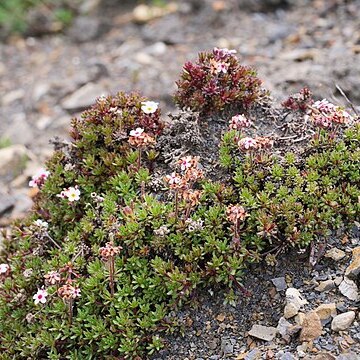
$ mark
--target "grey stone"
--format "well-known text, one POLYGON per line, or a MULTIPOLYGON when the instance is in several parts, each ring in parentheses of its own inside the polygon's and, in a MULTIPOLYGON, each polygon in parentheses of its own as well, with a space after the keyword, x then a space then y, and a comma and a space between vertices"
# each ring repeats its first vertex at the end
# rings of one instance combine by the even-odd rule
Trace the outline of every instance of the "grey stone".
POLYGON ((285 353, 281 355, 280 360, 296 360, 296 358, 289 352, 285 352, 285 353))
POLYGON ((33 129, 26 120, 26 117, 24 113, 19 113, 14 116, 11 123, 11 126, 2 134, 2 138, 9 139, 12 144, 17 144, 28 145, 33 144, 34 140, 34 136, 33 129))
POLYGON ((74 21, 69 31, 69 35, 74 41, 81 42, 87 42, 96 39, 100 35, 102 31, 100 22, 98 18, 94 17, 82 16, 78 16, 74 21))
POLYGON ((272 279, 271 280, 275 287, 277 291, 282 291, 286 290, 287 286, 285 279, 285 277, 280 277, 272 279))
POLYGON ((13 145, 5 148, 0 149, 0 179, 5 183, 9 182, 17 176, 24 170, 26 161, 29 157, 29 151, 22 145, 13 145))
POLYGON ((14 207, 15 203, 16 202, 14 197, 5 193, 1 191, 0 192, 0 216, 9 211, 14 207))
POLYGON ((252 350, 246 355, 244 360, 256 360, 261 358, 261 352, 256 348, 252 350))
POLYGON ((359 360, 359 354, 354 353, 356 352, 349 351, 348 353, 342 354, 337 357, 336 360, 359 360))
POLYGON ((333 331, 337 331, 346 330, 351 325, 355 318, 355 312, 353 311, 348 311, 348 312, 335 316, 331 324, 331 328, 333 331))
POLYGON ((276 335, 277 331, 278 330, 274 327, 269 327, 261 325, 254 324, 249 332, 249 335, 265 341, 269 341, 273 340, 276 335))
POLYGON ((71 111, 78 111, 83 110, 90 106, 94 104, 97 98, 101 96, 106 94, 106 91, 104 87, 98 84, 92 83, 88 83, 70 95, 65 98, 61 103, 62 107, 66 110, 71 111))

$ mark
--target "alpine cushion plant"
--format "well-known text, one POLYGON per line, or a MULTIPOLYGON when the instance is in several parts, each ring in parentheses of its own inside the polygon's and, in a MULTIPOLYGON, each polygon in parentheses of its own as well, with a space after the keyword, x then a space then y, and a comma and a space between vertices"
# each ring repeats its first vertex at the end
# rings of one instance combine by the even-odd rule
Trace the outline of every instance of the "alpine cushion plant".
POLYGON ((260 90, 261 80, 257 78, 255 70, 240 64, 236 56, 236 51, 232 50, 214 48, 212 52, 204 52, 199 54, 198 60, 194 63, 188 62, 184 65, 180 80, 177 83, 178 89, 174 97, 177 105, 182 109, 189 109, 199 112, 204 115, 220 112, 226 108, 231 106, 237 108, 247 108, 255 102, 260 96, 260 90))
MULTIPOLYGON (((3 358, 70 359, 144 359, 165 345, 163 335, 174 330, 177 322, 174 312, 196 294, 196 290, 207 286, 228 289, 227 301, 232 302, 244 294, 241 279, 250 264, 285 250, 290 246, 305 247, 312 243, 325 240, 329 233, 359 217, 360 212, 359 195, 360 124, 356 119, 338 120, 343 110, 323 102, 319 105, 307 99, 304 110, 294 106, 294 119, 301 122, 307 119, 318 130, 311 133, 312 140, 295 151, 280 147, 276 139, 254 130, 262 128, 255 117, 250 122, 245 105, 237 114, 219 122, 222 135, 218 160, 211 169, 202 166, 208 153, 219 151, 212 145, 203 156, 193 155, 191 147, 169 162, 156 143, 163 143, 165 123, 160 119, 159 104, 135 94, 120 93, 114 96, 102 97, 78 119, 73 119, 71 133, 73 140, 70 144, 57 141, 55 153, 46 165, 46 179, 40 174, 33 178, 39 190, 35 199, 34 210, 25 221, 14 225, 11 236, 4 240, 5 249, 0 258, 0 350, 3 358), (315 118, 320 112, 333 123, 333 127, 322 127, 315 118), (212 172, 220 171, 224 175, 219 181, 212 180, 212 172)), ((217 49, 205 56, 209 74, 218 82, 239 66, 233 51, 217 49)), ((200 110, 211 115, 221 109, 209 98, 200 110)), ((250 80, 248 93, 254 94, 250 80)))

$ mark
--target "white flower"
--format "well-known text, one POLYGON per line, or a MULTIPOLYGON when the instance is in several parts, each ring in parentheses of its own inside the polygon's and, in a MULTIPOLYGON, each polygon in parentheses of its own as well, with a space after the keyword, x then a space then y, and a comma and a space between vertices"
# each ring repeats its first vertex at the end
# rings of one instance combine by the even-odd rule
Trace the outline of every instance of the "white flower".
POLYGON ((3 263, 1 264, 0 265, 0 274, 5 274, 10 268, 11 267, 7 264, 3 263))
POLYGON ((80 190, 76 187, 69 187, 65 192, 66 197, 67 197, 69 202, 78 201, 80 198, 80 194, 81 194, 80 190))
POLYGON ((74 287, 72 291, 72 298, 76 298, 81 296, 81 291, 79 287, 74 287))
POLYGON ((131 130, 130 132, 130 136, 135 137, 139 137, 143 134, 144 130, 145 129, 139 128, 134 129, 136 130, 131 130))
POLYGON ((48 224, 47 222, 40 219, 39 219, 35 221, 34 220, 34 225, 39 226, 37 227, 42 228, 47 229, 48 228, 48 224))
POLYGON ((166 181, 171 185, 175 185, 180 183, 181 182, 181 178, 174 172, 170 175, 166 175, 166 181))
POLYGON ((159 103, 158 103, 151 101, 141 102, 141 107, 142 111, 147 114, 151 114, 155 112, 158 108, 159 103))
POLYGON ((166 225, 162 225, 161 227, 155 230, 154 229, 154 234, 158 236, 163 237, 169 233, 170 231, 167 227, 166 225))
POLYGON ((248 150, 252 148, 256 148, 257 144, 257 143, 255 139, 248 137, 246 137, 242 139, 238 142, 239 147, 244 148, 242 149, 248 150))
POLYGON ((184 171, 193 166, 193 160, 192 156, 187 156, 180 159, 180 166, 182 171, 184 171))
POLYGON ((45 304, 47 300, 46 298, 48 295, 47 291, 42 289, 39 289, 35 295, 33 297, 35 305, 36 305, 40 303, 45 304))

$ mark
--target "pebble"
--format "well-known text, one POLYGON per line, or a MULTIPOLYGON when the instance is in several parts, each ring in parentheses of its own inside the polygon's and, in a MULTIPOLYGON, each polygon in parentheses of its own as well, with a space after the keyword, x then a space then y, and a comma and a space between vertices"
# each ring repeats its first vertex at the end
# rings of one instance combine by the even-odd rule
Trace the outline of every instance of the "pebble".
POLYGON ((357 247, 352 250, 352 260, 350 264, 347 268, 344 275, 350 278, 354 278, 355 279, 360 273, 360 247, 357 247))
POLYGON ((0 179, 5 183, 9 182, 15 178, 20 173, 21 173, 25 166, 26 161, 29 157, 29 151, 22 145, 12 145, 2 149, 0 149, 0 179))
POLYGON ((350 327, 355 318, 355 312, 353 311, 348 311, 348 312, 335 316, 331 324, 331 329, 334 331, 338 331, 345 330, 350 327))
POLYGON ((273 327, 269 327, 261 325, 254 324, 249 332, 249 335, 256 338, 266 341, 270 341, 273 340, 276 335, 277 331, 277 328, 273 327))
POLYGON ((324 292, 329 291, 335 288, 335 284, 333 280, 327 280, 325 281, 321 281, 319 285, 314 289, 320 292, 324 292))
POLYGON ((90 82, 80 88, 70 95, 65 98, 61 103, 63 108, 68 111, 78 111, 83 110, 94 104, 97 98, 103 95, 106 95, 107 92, 104 87, 98 84, 92 83, 90 82))
POLYGON ((334 303, 331 303, 327 304, 322 304, 320 305, 314 310, 318 315, 321 321, 326 323, 330 318, 335 316, 337 315, 336 304, 334 303))
POLYGON ((307 304, 307 300, 303 298, 301 294, 298 289, 292 288, 288 288, 286 291, 286 305, 284 311, 284 317, 287 319, 292 317, 296 315, 299 311, 303 305, 307 304))
POLYGON ((278 292, 286 290, 287 286, 285 279, 285 277, 280 277, 272 279, 271 280, 272 282, 278 292))
POLYGON ((257 349, 256 348, 252 350, 248 353, 246 355, 244 359, 245 360, 256 360, 261 358, 261 352, 257 349))
POLYGON ((342 260, 346 255, 346 253, 340 249, 336 248, 333 248, 326 252, 324 256, 328 258, 330 258, 337 262, 338 261, 342 260))
POLYGON ((279 359, 282 360, 296 360, 296 358, 289 352, 285 352, 284 355, 283 353, 279 359))
POLYGON ((349 300, 356 301, 359 299, 358 288, 355 282, 346 277, 344 277, 344 279, 341 283, 339 287, 339 292, 340 290, 341 294, 348 298, 349 300))

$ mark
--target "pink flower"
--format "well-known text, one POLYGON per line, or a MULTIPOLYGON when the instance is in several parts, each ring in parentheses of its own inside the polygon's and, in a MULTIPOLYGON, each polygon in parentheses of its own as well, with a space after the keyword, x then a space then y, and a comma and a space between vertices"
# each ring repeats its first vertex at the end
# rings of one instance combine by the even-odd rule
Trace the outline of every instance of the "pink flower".
POLYGON ((79 287, 73 287, 72 292, 72 297, 75 298, 80 297, 81 293, 81 291, 79 287))
POLYGON ((216 64, 216 73, 221 73, 221 72, 225 74, 226 73, 227 73, 229 66, 228 64, 221 62, 216 64))
POLYGON ((226 57, 233 56, 237 53, 237 51, 232 49, 232 50, 225 48, 220 49, 216 47, 213 49, 213 52, 214 56, 218 59, 225 59, 226 57))
POLYGON ((1 264, 0 265, 0 274, 5 274, 10 270, 10 266, 7 264, 3 263, 1 264))
POLYGON ((249 137, 245 137, 245 138, 240 139, 238 143, 239 148, 243 150, 248 150, 253 149, 257 147, 257 141, 254 139, 249 137))
POLYGON ((35 305, 36 305, 40 303, 45 304, 47 300, 46 298, 48 295, 47 291, 42 289, 39 289, 35 295, 33 297, 35 305))
POLYGON ((44 277, 49 284, 51 285, 55 285, 55 284, 60 282, 61 280, 60 274, 56 271, 51 271, 44 276, 44 277))
POLYGON ((133 137, 139 137, 143 134, 144 130, 145 129, 139 128, 138 128, 134 130, 131 130, 129 135, 133 137))
POLYGON ((193 160, 192 156, 188 156, 181 158, 179 161, 180 166, 182 171, 184 171, 193 166, 193 160))
POLYGON ((33 176, 31 181, 29 181, 29 186, 35 188, 40 188, 44 183, 50 174, 50 172, 42 168, 33 176))
POLYGON ((229 123, 229 128, 235 130, 239 130, 243 128, 247 128, 251 126, 253 124, 252 121, 248 120, 244 115, 239 115, 233 116, 229 123))

